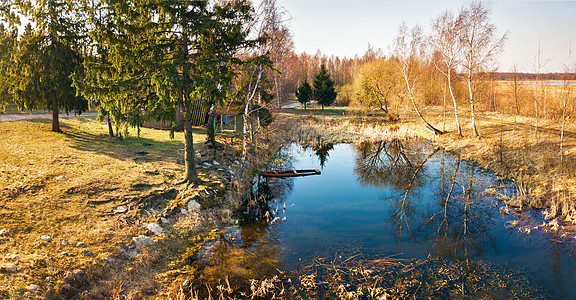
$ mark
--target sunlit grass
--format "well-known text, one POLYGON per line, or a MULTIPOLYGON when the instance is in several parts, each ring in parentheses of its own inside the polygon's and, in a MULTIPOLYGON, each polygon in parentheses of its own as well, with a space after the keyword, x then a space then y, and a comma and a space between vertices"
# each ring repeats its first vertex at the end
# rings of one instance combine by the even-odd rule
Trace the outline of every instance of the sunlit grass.
MULTIPOLYGON (((143 128, 138 138, 135 131, 123 141, 107 136, 107 126, 96 121, 94 117, 61 118, 62 133, 52 133, 50 120, 38 120, 0 123, 0 229, 6 229, 11 233, 0 242, 0 257, 15 256, 9 261, 17 266, 17 273, 0 273, 0 298, 21 299, 26 291, 25 287, 33 283, 41 286, 45 293, 50 286, 53 292, 61 284, 66 272, 77 268, 91 270, 90 276, 110 275, 103 257, 115 257, 132 237, 147 232, 136 223, 147 218, 134 218, 136 212, 133 207, 125 214, 113 214, 115 207, 123 203, 130 208, 129 200, 150 192, 132 189, 135 184, 143 184, 153 190, 167 189, 177 181, 183 171, 183 134, 178 132, 173 140, 166 131, 143 128), (82 255, 83 247, 75 247, 80 242, 94 254, 91 256, 82 255), (43 235, 51 236, 52 242, 46 242, 39 238, 43 235)), ((194 136, 196 144, 204 142, 205 134, 199 128, 194 136)), ((117 273, 120 281, 124 270, 117 273)))

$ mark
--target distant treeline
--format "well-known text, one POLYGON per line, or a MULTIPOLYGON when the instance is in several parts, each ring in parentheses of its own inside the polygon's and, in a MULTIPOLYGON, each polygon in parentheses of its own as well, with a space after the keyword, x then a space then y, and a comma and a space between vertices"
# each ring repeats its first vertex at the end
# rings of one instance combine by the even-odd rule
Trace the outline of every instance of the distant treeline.
POLYGON ((566 80, 564 79, 572 80, 576 80, 576 73, 542 73, 538 74, 532 73, 523 73, 501 72, 494 72, 491 77, 497 79, 495 80, 512 81, 516 77, 517 80, 566 80))

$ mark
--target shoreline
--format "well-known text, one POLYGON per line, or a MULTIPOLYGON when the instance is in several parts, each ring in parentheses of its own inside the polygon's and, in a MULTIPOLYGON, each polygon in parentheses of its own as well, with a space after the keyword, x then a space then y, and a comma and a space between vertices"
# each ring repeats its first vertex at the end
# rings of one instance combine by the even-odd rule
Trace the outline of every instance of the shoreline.
MULTIPOLYGON (((567 127, 564 133, 564 153, 560 159, 559 140, 560 130, 554 127, 554 123, 548 120, 540 120, 541 126, 535 131, 533 127, 534 122, 531 118, 510 116, 489 112, 479 112, 477 117, 479 124, 480 138, 470 136, 467 129, 466 111, 460 113, 464 132, 463 138, 458 136, 450 118, 450 110, 441 111, 441 107, 435 107, 426 111, 426 118, 432 123, 437 124, 449 133, 439 136, 426 131, 423 124, 413 114, 405 113, 398 122, 389 122, 380 112, 349 113, 344 116, 340 113, 324 114, 318 110, 305 113, 300 109, 284 109, 283 113, 288 118, 298 118, 305 128, 290 130, 296 133, 294 139, 331 142, 353 142, 397 138, 406 136, 426 139, 443 150, 454 154, 462 159, 472 161, 484 169, 494 172, 497 176, 515 182, 521 190, 522 198, 507 203, 518 209, 529 207, 537 209, 550 209, 545 214, 550 220, 559 219, 567 229, 576 230, 576 204, 573 200, 576 193, 576 167, 576 130, 573 126, 567 127)), ((339 111, 346 108, 334 108, 339 111)))

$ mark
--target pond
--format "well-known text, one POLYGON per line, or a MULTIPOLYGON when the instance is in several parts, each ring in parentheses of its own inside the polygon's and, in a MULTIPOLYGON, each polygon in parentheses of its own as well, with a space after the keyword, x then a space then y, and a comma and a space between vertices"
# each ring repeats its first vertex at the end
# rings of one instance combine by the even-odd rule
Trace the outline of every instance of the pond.
POLYGON ((576 262, 572 239, 564 238, 546 224, 540 211, 507 207, 504 201, 516 198, 518 190, 514 184, 498 180, 493 174, 441 151, 422 140, 406 141, 395 140, 390 142, 327 145, 317 148, 304 148, 295 144, 285 147, 270 169, 321 169, 322 175, 284 179, 260 179, 252 205, 239 218, 239 226, 225 229, 217 240, 206 245, 199 256, 203 266, 203 279, 232 281, 232 285, 243 280, 269 278, 280 273, 294 285, 283 293, 304 298, 336 298, 369 299, 387 296, 445 298, 449 297, 494 298, 548 298, 561 299, 576 298, 576 262))

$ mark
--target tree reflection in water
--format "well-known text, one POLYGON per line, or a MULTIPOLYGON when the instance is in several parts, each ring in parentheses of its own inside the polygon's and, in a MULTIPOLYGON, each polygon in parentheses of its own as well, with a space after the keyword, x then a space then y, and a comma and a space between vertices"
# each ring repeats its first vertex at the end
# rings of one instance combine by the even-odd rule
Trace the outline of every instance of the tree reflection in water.
MULTIPOLYGON (((308 206, 327 203, 322 197, 299 202, 292 221, 301 220, 295 233, 294 223, 279 227, 286 214, 284 202, 292 191, 294 179, 261 179, 246 199, 244 211, 238 216, 239 226, 224 231, 217 240, 205 247, 201 255, 202 275, 196 282, 220 284, 225 276, 235 290, 249 291, 249 280, 282 276, 281 270, 290 276, 297 292, 315 298, 331 297, 343 291, 352 292, 352 287, 363 292, 373 291, 378 286, 380 295, 392 295, 402 298, 425 298, 468 297, 493 298, 505 295, 523 298, 528 295, 537 295, 538 287, 505 264, 491 263, 496 250, 495 220, 501 217, 492 197, 484 197, 483 191, 495 182, 472 165, 434 149, 422 142, 393 140, 374 143, 362 143, 355 146, 355 160, 348 160, 344 169, 334 168, 336 159, 350 158, 349 153, 338 152, 323 172, 325 183, 309 183, 308 187, 329 189, 334 185, 336 176, 350 176, 350 161, 357 181, 364 191, 370 189, 371 193, 351 193, 325 206, 308 206), (290 260, 281 261, 285 255, 280 247, 298 249, 297 253, 305 253, 309 247, 322 246, 326 240, 333 244, 350 241, 347 237, 370 240, 363 232, 354 232, 367 228, 368 234, 387 236, 347 247, 335 246, 335 255, 329 254, 325 257, 302 257, 296 268, 287 271, 282 264, 290 265, 290 260), (350 232, 343 232, 342 220, 349 220, 350 232), (311 207, 318 209, 318 214, 300 210, 311 207), (293 237, 288 240, 284 234, 290 230, 293 237), (370 224, 362 224, 364 214, 370 224), (374 211, 363 205, 374 205, 374 211), (397 245, 401 250, 393 252, 397 245), (382 213, 389 218, 380 218, 382 213)), ((271 164, 270 169, 293 169, 293 157, 285 152, 271 164)), ((313 147, 314 153, 306 152, 306 156, 319 155, 320 164, 326 163, 331 144, 322 149, 313 147)), ((355 181, 345 178, 338 182, 339 188, 328 197, 340 197, 344 190, 350 188, 344 183, 355 181)), ((307 199, 306 190, 299 189, 293 196, 307 199)), ((548 249, 560 256, 557 245, 548 249)))
MULTIPOLYGON (((275 276, 282 277, 283 275, 279 270, 279 253, 281 244, 276 227, 286 216, 286 207, 283 202, 293 189, 293 178, 266 178, 258 176, 253 189, 245 197, 242 208, 237 216, 239 226, 224 229, 214 241, 207 244, 201 250, 199 262, 201 275, 193 283, 193 287, 201 297, 210 295, 205 294, 207 289, 215 289, 219 286, 226 288, 230 287, 229 291, 218 291, 220 295, 225 294, 229 297, 235 297, 244 298, 254 294, 251 284, 254 279, 269 279, 275 276)), ((295 158, 281 151, 276 158, 268 164, 268 169, 291 169, 295 158)), ((276 290, 271 286, 270 295, 277 295, 282 293, 281 289, 276 290)), ((269 296, 263 296, 256 299, 266 298, 269 296)))
POLYGON ((363 143, 356 146, 357 158, 354 171, 362 185, 377 187, 392 187, 396 192, 383 195, 380 199, 390 202, 394 208, 391 212, 390 222, 394 229, 394 237, 400 242, 411 242, 416 248, 424 245, 431 258, 442 260, 460 265, 463 280, 475 271, 471 259, 481 257, 487 249, 495 249, 495 237, 489 233, 488 227, 492 225, 495 217, 492 203, 481 198, 481 192, 487 185, 475 176, 475 168, 470 165, 462 168, 460 158, 448 160, 454 163, 447 163, 443 151, 440 165, 429 171, 427 164, 438 151, 424 149, 417 143, 394 140, 374 143, 363 143), (437 191, 432 192, 428 189, 435 186, 439 187, 437 191), (402 240, 404 233, 409 241, 402 240), (429 184, 436 181, 441 181, 436 184, 429 184))
MULTIPOLYGON (((311 147, 310 147, 314 152, 314 154, 318 157, 320 166, 323 169, 329 157, 329 152, 334 149, 334 144, 332 143, 320 143, 311 147)), ((304 150, 308 149, 308 147, 303 147, 304 150)))

